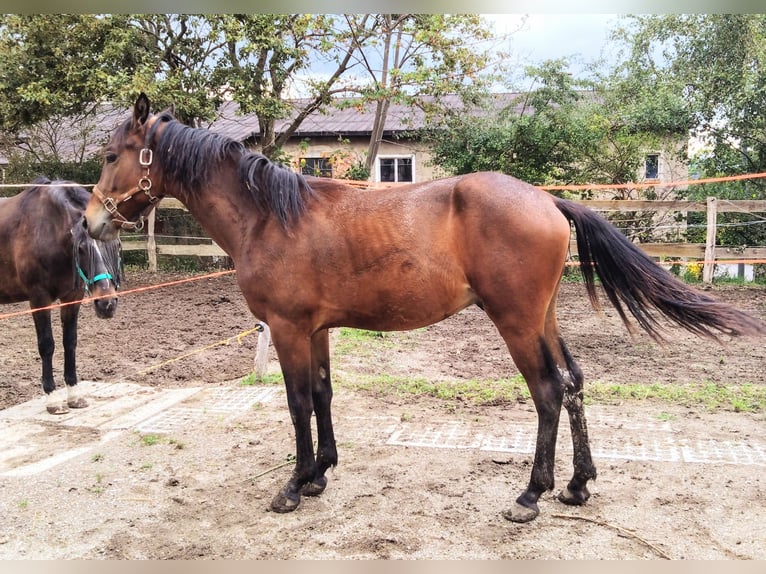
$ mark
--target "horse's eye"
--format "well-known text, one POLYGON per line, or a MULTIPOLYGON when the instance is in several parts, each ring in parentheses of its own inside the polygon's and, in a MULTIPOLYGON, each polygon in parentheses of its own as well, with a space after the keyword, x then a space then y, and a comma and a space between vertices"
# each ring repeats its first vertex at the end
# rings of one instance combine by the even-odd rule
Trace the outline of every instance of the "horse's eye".
POLYGON ((116 153, 112 152, 108 152, 104 155, 106 163, 112 163, 116 161, 118 157, 116 153))

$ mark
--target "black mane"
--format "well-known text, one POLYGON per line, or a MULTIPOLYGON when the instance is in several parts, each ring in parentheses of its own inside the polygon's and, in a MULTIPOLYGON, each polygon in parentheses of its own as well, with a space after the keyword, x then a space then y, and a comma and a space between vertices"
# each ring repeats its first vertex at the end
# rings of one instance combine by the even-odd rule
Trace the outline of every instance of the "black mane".
POLYGON ((252 198, 261 213, 275 215, 285 228, 305 211, 306 202, 315 194, 303 177, 273 162, 261 154, 247 151, 243 144, 232 139, 203 129, 192 128, 176 121, 168 111, 159 115, 148 135, 150 142, 160 125, 164 125, 154 152, 167 177, 177 182, 192 194, 208 183, 212 175, 224 160, 231 159, 237 161, 237 174, 243 191, 252 198))

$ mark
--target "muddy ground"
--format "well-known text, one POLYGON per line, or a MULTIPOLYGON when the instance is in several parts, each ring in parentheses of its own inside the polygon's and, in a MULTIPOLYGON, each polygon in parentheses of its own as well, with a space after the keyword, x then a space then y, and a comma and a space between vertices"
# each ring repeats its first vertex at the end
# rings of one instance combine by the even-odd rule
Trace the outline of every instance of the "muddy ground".
MULTIPOLYGON (((0 477, 0 558, 609 558, 766 559, 765 414, 706 409, 703 404, 617 399, 587 406, 598 475, 586 507, 563 507, 550 492, 541 498, 541 515, 531 524, 508 523, 501 515, 528 482, 532 456, 523 448, 490 447, 509 428, 534 433, 535 415, 531 402, 521 398, 484 407, 462 400, 363 391, 350 384, 366 375, 388 374, 442 381, 511 378, 518 374, 499 336, 480 310, 472 308, 429 328, 390 335, 349 348, 334 330, 335 423, 340 460, 322 497, 304 499, 298 511, 284 516, 267 510, 272 496, 289 476, 293 439, 283 391, 232 418, 211 415, 146 445, 138 432, 124 433, 101 448, 29 477, 0 477), (646 455, 648 446, 669 456, 646 455)), ((100 321, 88 306, 80 314, 78 358, 81 380, 132 383, 154 388, 242 388, 238 381, 253 369, 256 335, 235 336, 256 326, 230 274, 122 296, 116 318, 100 321)), ((662 384, 766 385, 766 345, 763 340, 728 340, 722 345, 672 329, 665 345, 642 335, 631 337, 610 308, 601 314, 592 312, 581 284, 564 284, 559 300, 561 331, 588 382, 662 384)), ((0 320, 0 410, 40 397, 39 360, 30 316, 0 320)), ((711 293, 766 319, 766 291, 762 288, 722 287, 711 293)), ((556 477, 558 490, 572 473, 565 418, 560 429, 556 477)), ((185 278, 178 274, 130 273, 124 290, 185 278)), ((53 418, 42 424, 53 440, 73 431, 53 418)), ((25 305, 5 305, 0 314, 25 309, 25 305)), ((205 411, 203 394, 188 400, 205 411)), ((57 348, 56 373, 61 376, 61 349, 57 348)), ((98 429, 77 430, 98 440, 98 429)), ((272 348, 270 371, 279 370, 272 348)))

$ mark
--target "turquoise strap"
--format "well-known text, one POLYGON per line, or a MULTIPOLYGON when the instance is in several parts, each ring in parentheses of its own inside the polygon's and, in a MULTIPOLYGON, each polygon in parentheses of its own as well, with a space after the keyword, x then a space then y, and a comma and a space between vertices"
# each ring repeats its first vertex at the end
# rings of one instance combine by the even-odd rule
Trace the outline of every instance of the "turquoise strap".
POLYGON ((103 273, 95 276, 92 280, 88 280, 86 276, 78 264, 77 269, 79 275, 84 282, 86 286, 94 284, 99 281, 105 279, 113 279, 113 276, 109 273, 103 273))
POLYGON ((101 273, 103 274, 96 275, 90 282, 95 284, 98 281, 105 279, 113 279, 112 275, 108 273, 101 273))

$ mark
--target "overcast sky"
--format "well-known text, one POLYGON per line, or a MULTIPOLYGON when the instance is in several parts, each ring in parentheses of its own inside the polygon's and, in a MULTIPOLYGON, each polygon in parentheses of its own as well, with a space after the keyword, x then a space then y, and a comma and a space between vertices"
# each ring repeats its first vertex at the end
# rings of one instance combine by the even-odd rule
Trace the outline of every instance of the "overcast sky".
POLYGON ((550 59, 579 55, 584 62, 593 62, 603 55, 602 49, 606 43, 609 31, 617 25, 619 18, 618 14, 528 14, 522 27, 523 14, 484 14, 486 18, 494 23, 498 34, 513 32, 510 46, 513 58, 522 64, 534 64, 550 59))

